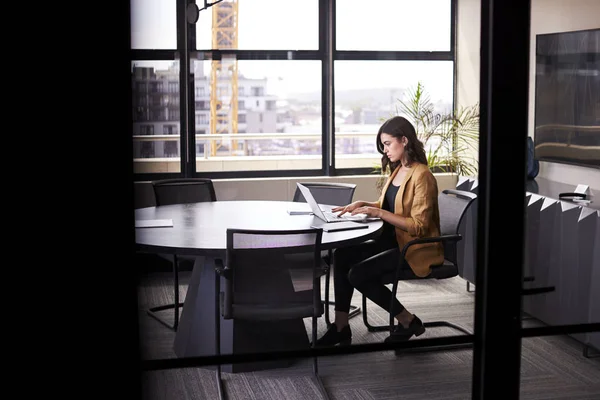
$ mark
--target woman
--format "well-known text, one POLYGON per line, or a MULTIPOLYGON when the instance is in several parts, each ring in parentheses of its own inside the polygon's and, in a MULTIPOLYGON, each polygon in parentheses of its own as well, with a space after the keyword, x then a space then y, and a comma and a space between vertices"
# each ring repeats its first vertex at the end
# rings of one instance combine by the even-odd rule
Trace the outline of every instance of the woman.
POLYGON ((354 287, 375 303, 395 316, 398 323, 394 331, 386 341, 407 340, 426 332, 422 322, 416 315, 410 313, 396 298, 391 310, 392 293, 385 284, 392 283, 398 264, 411 271, 418 277, 426 277, 430 272, 430 266, 443 263, 443 248, 441 243, 433 243, 414 245, 409 248, 404 259, 401 254, 401 249, 410 240, 420 237, 440 236, 437 181, 429 169, 423 143, 418 139, 413 125, 405 118, 396 116, 383 123, 378 132, 376 146, 382 157, 382 171, 389 167, 392 172, 383 188, 381 196, 377 202, 356 201, 346 206, 332 208, 334 212, 357 214, 362 213, 382 219, 385 224, 381 236, 373 241, 368 241, 352 247, 337 249, 334 253, 333 263, 334 271, 335 319, 326 332, 317 342, 317 346, 331 346, 339 344, 350 344, 352 336, 348 316, 354 287))

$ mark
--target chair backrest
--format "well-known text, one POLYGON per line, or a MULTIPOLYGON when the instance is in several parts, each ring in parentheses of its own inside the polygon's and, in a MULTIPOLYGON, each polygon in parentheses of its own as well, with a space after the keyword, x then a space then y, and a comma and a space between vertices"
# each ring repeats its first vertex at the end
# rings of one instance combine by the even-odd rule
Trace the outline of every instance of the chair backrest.
MULTIPOLYGON (((478 196, 474 193, 460 190, 450 189, 446 189, 441 192, 438 197, 438 202, 440 217, 440 230, 441 235, 455 234, 459 233, 460 225, 465 215, 468 208, 478 196)), ((444 249, 445 259, 458 265, 457 242, 444 242, 444 249)))
POLYGON ((134 209, 136 209, 148 207, 152 207, 156 206, 156 197, 154 191, 153 186, 151 182, 134 182, 134 209))
MULTIPOLYGON (((340 183, 300 182, 310 190, 317 203, 338 206, 346 205, 352 202, 354 194, 356 188, 356 184, 346 183, 340 183)), ((307 202, 300 190, 297 187, 293 199, 294 202, 307 202)))
POLYGON ((178 178, 172 179, 157 180, 152 182, 154 190, 157 206, 176 204, 180 204, 200 202, 209 202, 217 200, 212 180, 204 178, 178 178))
POLYGON ((321 316, 323 312, 320 284, 323 273, 320 260, 322 230, 313 228, 297 230, 266 231, 229 228, 227 232, 226 269, 228 269, 223 289, 222 316, 226 319, 270 320, 315 317, 321 316))

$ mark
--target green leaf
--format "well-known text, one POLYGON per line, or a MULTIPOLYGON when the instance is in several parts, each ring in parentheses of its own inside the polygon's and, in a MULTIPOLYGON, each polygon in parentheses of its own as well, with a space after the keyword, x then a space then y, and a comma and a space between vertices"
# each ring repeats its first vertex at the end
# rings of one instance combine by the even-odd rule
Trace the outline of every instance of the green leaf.
POLYGON ((448 113, 437 112, 433 103, 423 84, 419 81, 414 87, 409 88, 405 99, 398 99, 398 106, 396 106, 396 114, 404 116, 412 122, 419 138, 424 143, 427 153, 427 158, 430 169, 439 168, 445 171, 454 171, 460 175, 477 175, 478 163, 468 152, 476 154, 479 146, 479 104, 467 107, 460 107, 448 113), (431 146, 435 141, 435 146, 431 146))

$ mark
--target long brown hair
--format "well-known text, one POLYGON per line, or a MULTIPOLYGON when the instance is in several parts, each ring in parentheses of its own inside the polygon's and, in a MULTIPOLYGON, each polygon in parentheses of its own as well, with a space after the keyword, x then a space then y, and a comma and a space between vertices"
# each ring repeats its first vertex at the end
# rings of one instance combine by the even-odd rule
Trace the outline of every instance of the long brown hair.
POLYGON ((409 163, 418 162, 427 165, 427 159, 423 144, 418 138, 414 126, 406 118, 399 116, 394 116, 383 123, 378 132, 376 140, 376 145, 378 152, 383 155, 381 160, 382 166, 382 173, 385 173, 389 165, 391 173, 401 164, 400 160, 392 163, 384 152, 383 145, 381 141, 381 135, 385 133, 392 136, 398 140, 402 140, 402 137, 406 137, 408 141, 405 150, 407 157, 409 163))

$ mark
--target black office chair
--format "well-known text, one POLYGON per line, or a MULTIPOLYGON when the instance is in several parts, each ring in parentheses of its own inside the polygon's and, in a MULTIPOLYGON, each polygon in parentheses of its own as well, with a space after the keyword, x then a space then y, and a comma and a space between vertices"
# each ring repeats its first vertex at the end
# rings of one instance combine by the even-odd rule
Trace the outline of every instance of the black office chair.
POLYGON ((176 204, 180 204, 216 201, 216 195, 213 183, 211 179, 203 178, 176 178, 172 179, 157 180, 152 182, 155 194, 156 202, 157 206, 176 204))
MULTIPOLYGON (((463 238, 459 232, 460 224, 468 208, 476 198, 476 194, 465 191, 448 189, 441 192, 438 198, 440 217, 440 236, 414 239, 405 245, 402 250, 403 257, 410 246, 421 243, 441 242, 444 247, 444 264, 432 266, 430 274, 424 278, 417 277, 411 270, 398 266, 394 276, 385 276, 381 279, 384 284, 393 283, 392 292, 392 299, 396 298, 398 281, 424 279, 443 279, 456 277, 459 273, 457 242, 463 238)), ((389 325, 372 326, 368 321, 366 296, 362 295, 363 321, 369 331, 393 331, 395 319, 393 315, 389 316, 389 325)), ((468 329, 447 321, 431 321, 423 323, 425 327, 448 327, 469 335, 473 333, 468 329)), ((442 348, 446 349, 463 348, 472 347, 471 343, 438 346, 434 349, 442 348)), ((417 349, 405 349, 400 351, 414 350, 418 351, 431 350, 433 348, 419 348, 417 349)))
MULTIPOLYGON (((350 204, 352 202, 354 194, 356 188, 356 184, 346 183, 301 182, 304 186, 308 188, 318 204, 323 204, 339 206, 350 204)), ((329 304, 334 305, 335 303, 329 301, 330 272, 330 268, 332 260, 332 250, 328 250, 323 257, 324 262, 328 268, 326 275, 325 288, 325 318, 327 325, 331 324, 329 314, 329 304)), ((293 199, 294 202, 307 202, 300 190, 297 187, 293 199)), ((361 313, 360 307, 352 305, 350 306, 349 319, 361 313)))
MULTIPOLYGON (((134 254, 134 264, 137 271, 162 271, 172 268, 170 260, 167 260, 158 254, 140 250, 136 250, 134 254)), ((135 210, 143 208, 152 207, 156 206, 156 201, 154 191, 151 182, 133 182, 134 194, 134 202, 133 206, 135 210)))
MULTIPOLYGON (((216 195, 212 180, 204 178, 175 178, 171 179, 157 180, 152 182, 157 206, 161 206, 175 204, 180 204, 217 201, 216 195)), ((152 307, 147 310, 148 314, 169 328, 176 331, 178 326, 179 318, 179 309, 183 307, 183 303, 179 301, 179 272, 182 260, 191 264, 195 261, 194 257, 161 254, 160 256, 168 259, 172 261, 174 285, 174 303, 152 307), (174 322, 171 324, 159 315, 159 312, 168 309, 174 309, 174 322)))
MULTIPOLYGON (((320 294, 321 278, 325 271, 321 262, 321 248, 322 230, 315 228, 285 231, 270 231, 235 229, 229 228, 227 232, 227 245, 225 265, 221 259, 216 259, 215 290, 215 344, 217 356, 221 354, 220 327, 220 317, 227 320, 276 321, 312 318, 312 337, 311 348, 315 346, 317 339, 317 320, 323 313, 323 305, 320 294), (224 278, 224 286, 221 290, 221 278, 224 278)), ((216 373, 220 400, 226 398, 226 393, 219 363, 216 373)), ((318 361, 316 356, 313 360, 313 374, 324 397, 328 397, 318 374, 318 361)), ((268 342, 267 351, 286 350, 287 344, 285 340, 280 343, 268 342)))
MULTIPOLYGON (((348 183, 337 183, 315 182, 299 182, 303 185, 308 188, 318 204, 325 204, 339 206, 351 203, 353 198, 356 187, 356 184, 348 183)), ((307 202, 300 190, 296 188, 293 198, 293 202, 307 202)))

